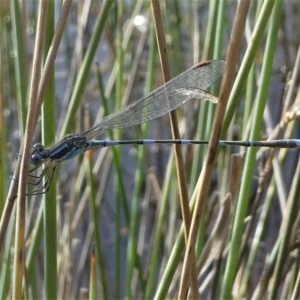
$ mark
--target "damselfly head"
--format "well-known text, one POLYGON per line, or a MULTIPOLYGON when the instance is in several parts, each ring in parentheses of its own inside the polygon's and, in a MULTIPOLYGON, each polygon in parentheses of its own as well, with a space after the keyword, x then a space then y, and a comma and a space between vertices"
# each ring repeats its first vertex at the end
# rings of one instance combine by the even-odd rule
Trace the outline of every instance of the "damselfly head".
POLYGON ((39 143, 35 143, 37 144, 34 144, 33 149, 30 156, 30 164, 31 164, 37 167, 38 166, 42 164, 45 157, 44 152, 45 148, 43 144, 39 143))

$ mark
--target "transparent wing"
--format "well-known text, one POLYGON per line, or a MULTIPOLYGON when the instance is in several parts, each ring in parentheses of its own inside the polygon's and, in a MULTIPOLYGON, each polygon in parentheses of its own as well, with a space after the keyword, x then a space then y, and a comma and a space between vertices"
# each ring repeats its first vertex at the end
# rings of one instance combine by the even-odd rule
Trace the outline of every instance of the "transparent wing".
POLYGON ((152 92, 144 98, 140 99, 128 106, 102 119, 101 121, 85 132, 80 134, 88 139, 92 139, 100 135, 109 130, 114 129, 132 127, 157 118, 164 115, 180 106, 186 102, 192 99, 208 100, 213 102, 217 102, 217 98, 205 91, 211 85, 222 76, 224 70, 225 62, 220 60, 216 60, 198 64, 168 82, 152 92))

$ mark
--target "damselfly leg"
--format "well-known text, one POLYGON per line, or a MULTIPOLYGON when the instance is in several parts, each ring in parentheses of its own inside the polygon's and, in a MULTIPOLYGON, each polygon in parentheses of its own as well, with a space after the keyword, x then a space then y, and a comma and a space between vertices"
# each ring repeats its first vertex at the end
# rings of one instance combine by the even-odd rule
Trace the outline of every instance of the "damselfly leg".
POLYGON ((34 175, 33 173, 40 167, 36 167, 30 170, 28 174, 28 183, 26 183, 30 186, 38 186, 43 182, 42 186, 26 193, 27 196, 43 194, 47 193, 49 189, 50 185, 56 166, 56 164, 50 161, 45 165, 45 166, 42 171, 39 175, 34 175))

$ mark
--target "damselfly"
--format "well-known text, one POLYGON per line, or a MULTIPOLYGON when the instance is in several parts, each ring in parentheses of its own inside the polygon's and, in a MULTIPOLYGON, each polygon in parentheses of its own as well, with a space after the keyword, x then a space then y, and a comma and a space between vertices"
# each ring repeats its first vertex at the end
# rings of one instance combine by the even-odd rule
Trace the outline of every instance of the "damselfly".
MULTIPOLYGON (((30 158, 30 162, 34 167, 30 172, 29 177, 35 179, 35 182, 28 182, 32 185, 39 185, 44 177, 46 178, 42 187, 34 190, 27 193, 27 195, 33 195, 45 193, 48 191, 57 163, 70 159, 88 150, 110 146, 132 144, 204 144, 208 144, 208 141, 186 140, 152 140, 148 139, 140 140, 122 140, 118 141, 100 140, 94 139, 109 130, 132 127, 157 118, 177 108, 189 100, 194 99, 208 100, 214 103, 217 103, 217 98, 206 91, 206 89, 222 76, 225 62, 218 60, 198 64, 183 73, 152 92, 147 96, 120 110, 104 118, 98 123, 88 130, 82 133, 76 134, 70 134, 50 148, 45 148, 43 144, 38 143, 34 145, 30 158), (30 175, 42 165, 45 165, 39 176, 30 175)), ((259 147, 280 147, 291 148, 300 146, 300 140, 279 140, 275 141, 258 141, 254 142, 242 141, 219 141, 220 145, 224 146, 229 145, 234 145, 248 147, 258 146, 259 147)))
POLYGON ((104 118, 98 123, 88 130, 82 133, 69 135, 48 149, 39 143, 34 145, 30 158, 30 163, 35 167, 30 171, 29 177, 35 181, 28 184, 39 185, 43 178, 47 177, 42 187, 29 192, 28 195, 40 194, 47 192, 57 163, 70 159, 88 150, 119 144, 123 142, 118 142, 99 140, 94 140, 109 130, 131 127, 157 118, 177 108, 189 100, 194 99, 208 100, 215 103, 217 102, 217 98, 206 91, 206 89, 222 76, 225 63, 220 60, 216 60, 197 64, 152 92, 147 96, 134 102, 134 103, 104 118), (38 177, 31 174, 42 165, 45 166, 38 177))

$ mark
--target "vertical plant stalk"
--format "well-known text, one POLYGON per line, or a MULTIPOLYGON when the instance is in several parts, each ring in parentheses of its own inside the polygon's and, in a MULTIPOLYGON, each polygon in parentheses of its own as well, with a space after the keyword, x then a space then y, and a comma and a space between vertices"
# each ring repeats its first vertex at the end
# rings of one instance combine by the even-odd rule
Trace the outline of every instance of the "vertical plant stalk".
POLYGON ((195 207, 193 214, 191 228, 189 235, 187 249, 185 255, 181 279, 178 299, 185 299, 188 292, 189 284, 188 286, 189 281, 190 267, 193 261, 193 254, 205 201, 210 183, 214 163, 216 155, 223 121, 229 96, 233 82, 235 73, 235 69, 242 40, 246 18, 250 2, 251 1, 244 1, 239 3, 236 14, 229 46, 225 68, 221 86, 220 95, 213 124, 212 132, 210 142, 208 146, 208 153, 205 161, 203 170, 200 175, 199 182, 199 187, 195 207))
MULTIPOLYGON (((280 235, 279 237, 281 240, 280 246, 273 277, 271 279, 269 299, 275 299, 277 296, 277 294, 283 274, 283 269, 286 257, 287 257, 289 243, 291 231, 293 224, 294 218, 290 216, 296 215, 292 213, 297 211, 297 195, 299 195, 298 188, 299 185, 298 176, 295 176, 293 182, 291 189, 291 192, 287 201, 285 213, 280 230, 280 235)), ((274 58, 275 54, 275 44, 277 40, 277 35, 279 31, 280 22, 279 21, 282 15, 283 9, 283 1, 277 1, 274 7, 274 13, 270 27, 271 29, 268 36, 268 40, 269 50, 273 49, 269 58, 269 63, 271 63, 274 58)), ((297 170, 294 174, 299 174, 299 161, 298 163, 297 170)), ((268 47, 265 48, 268 50, 268 47)), ((267 59, 266 65, 268 61, 267 59)))
MULTIPOLYGON (((114 186, 116 198, 115 209, 115 225, 116 227, 115 236, 115 290, 114 296, 117 300, 121 298, 121 281, 122 283, 121 264, 122 266, 121 257, 122 252, 121 245, 121 234, 120 227, 121 229, 122 203, 122 199, 121 190, 118 176, 114 176, 114 186)), ((116 27, 118 36, 117 37, 117 55, 116 59, 118 63, 118 70, 115 89, 116 89, 116 94, 115 111, 121 107, 122 99, 123 76, 124 68, 124 53, 122 45, 123 37, 123 30, 122 26, 123 22, 124 6, 124 0, 119 0, 117 4, 117 25, 116 27)), ((121 155, 119 146, 114 149, 114 157, 117 165, 121 166, 121 155)), ((117 130, 114 135, 115 139, 120 139, 120 132, 121 131, 117 130)))
MULTIPOLYGON (((42 204, 43 208, 43 233, 44 255, 44 285, 43 294, 46 299, 55 299, 57 296, 57 284, 58 280, 57 275, 57 231, 52 228, 57 228, 56 217, 57 206, 56 197, 56 173, 52 178, 52 182, 47 193, 43 196, 43 200, 42 204)), ((53 143, 55 138, 55 116, 55 85, 54 72, 51 64, 46 70, 47 70, 46 76, 42 76, 39 86, 39 93, 37 101, 41 103, 37 104, 38 109, 43 100, 43 103, 41 111, 41 124, 42 144, 47 145, 53 143), (46 87, 41 96, 40 90, 46 87), (42 80, 44 77, 45 83, 43 84, 42 80)), ((55 12, 55 2, 49 1, 45 28, 44 41, 44 52, 43 60, 45 61, 46 57, 49 57, 49 52, 51 48, 55 31, 55 12)), ((46 184, 47 179, 43 177, 43 184, 46 184)), ((53 64, 54 62, 54 56, 53 57, 53 64)), ((35 115, 38 116, 39 112, 35 115)))
MULTIPOLYGON (((50 77, 50 73, 54 65, 54 61, 57 53, 65 25, 71 8, 72 0, 65 0, 62 7, 62 12, 59 19, 56 31, 55 32, 51 46, 51 48, 48 54, 41 79, 39 84, 39 88, 37 98, 37 111, 41 107, 42 101, 44 97, 47 84, 50 77)), ((16 198, 18 185, 17 184, 19 176, 21 160, 18 160, 15 169, 13 177, 7 197, 3 213, 1 217, 0 226, 0 251, 1 251, 7 228, 13 207, 14 203, 14 199, 16 198)), ((38 118, 37 112, 35 116, 34 128, 38 118)), ((21 146, 20 154, 22 152, 23 146, 21 146)))
MULTIPOLYGON (((186 176, 183 157, 180 145, 175 145, 175 157, 179 190, 180 202, 181 206, 181 210, 183 218, 185 231, 185 239, 187 243, 189 233, 191 221, 191 216, 189 208, 188 193, 186 181, 186 176)), ((151 0, 151 7, 154 20, 155 27, 159 52, 164 79, 165 82, 169 81, 171 78, 169 66, 169 61, 167 53, 167 49, 164 30, 163 25, 159 1, 155 0, 151 0)), ((198 289, 196 269, 196 263, 195 253, 196 252, 192 251, 192 261, 194 262, 191 266, 191 277, 192 295, 193 299, 197 299, 200 297, 198 289)), ((172 135, 173 139, 180 139, 177 119, 175 111, 169 113, 171 126, 172 135)))
POLYGON ((24 150, 22 154, 20 170, 20 179, 18 185, 18 195, 16 228, 15 251, 14 263, 13 286, 13 299, 22 299, 22 284, 24 265, 24 241, 25 227, 26 201, 26 191, 27 177, 29 165, 29 157, 31 149, 31 143, 33 136, 35 125, 35 117, 37 110, 36 99, 37 99, 43 50, 44 33, 48 2, 46 1, 41 1, 40 5, 35 48, 34 56, 33 60, 32 77, 29 93, 29 107, 27 117, 24 141, 24 150))
MULTIPOLYGON (((231 296, 232 287, 236 276, 237 262, 237 256, 239 255, 240 251, 242 237, 245 233, 243 229, 246 212, 248 205, 248 201, 250 194, 250 183, 254 172, 254 167, 253 163, 255 160, 257 149, 251 148, 247 152, 243 177, 241 181, 241 186, 237 204, 236 213, 233 223, 231 246, 228 258, 226 265, 221 297, 225 299, 231 296)), ((283 1, 269 1, 275 4, 272 12, 270 25, 266 43, 261 75, 261 82, 258 89, 257 96, 257 100, 254 107, 254 114, 255 118, 252 125, 250 136, 250 140, 257 139, 260 133, 263 120, 263 114, 266 103, 271 75, 274 60, 277 38, 280 22, 279 22, 282 11, 282 6, 283 1)), ((276 299, 275 295, 269 299, 276 299)), ((267 4, 268 1, 264 3, 267 4)))

